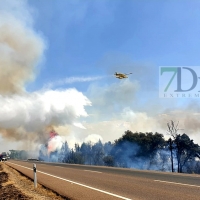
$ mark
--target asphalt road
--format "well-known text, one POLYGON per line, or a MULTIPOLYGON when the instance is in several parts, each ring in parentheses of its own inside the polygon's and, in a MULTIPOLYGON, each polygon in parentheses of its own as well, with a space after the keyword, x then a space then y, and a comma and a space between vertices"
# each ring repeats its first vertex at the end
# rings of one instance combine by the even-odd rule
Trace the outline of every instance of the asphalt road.
POLYGON ((123 199, 164 200, 200 200, 200 175, 195 175, 160 172, 138 170, 95 166, 77 165, 56 163, 32 162, 10 160, 5 163, 20 171, 31 178, 33 178, 33 163, 36 163, 37 167, 37 176, 38 182, 62 195, 72 199, 83 200, 98 200, 123 199))

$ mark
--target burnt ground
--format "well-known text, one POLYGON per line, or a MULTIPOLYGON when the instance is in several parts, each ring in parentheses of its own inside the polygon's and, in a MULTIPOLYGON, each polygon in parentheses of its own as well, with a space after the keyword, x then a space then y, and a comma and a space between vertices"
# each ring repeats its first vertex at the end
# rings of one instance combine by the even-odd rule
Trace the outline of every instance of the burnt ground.
POLYGON ((0 199, 4 200, 5 198, 5 200, 10 199, 27 199, 27 200, 31 198, 25 195, 15 187, 11 181, 9 181, 9 178, 7 173, 3 171, 3 168, 1 164, 0 166, 0 192, 1 190, 0 195, 0 199))
POLYGON ((47 188, 46 188, 39 184, 38 185, 36 189, 33 186, 33 181, 31 180, 14 169, 10 167, 3 162, 0 162, 0 200, 29 200, 33 199, 34 200, 60 200, 67 199, 69 200, 69 198, 59 196, 59 194, 57 194, 47 188))

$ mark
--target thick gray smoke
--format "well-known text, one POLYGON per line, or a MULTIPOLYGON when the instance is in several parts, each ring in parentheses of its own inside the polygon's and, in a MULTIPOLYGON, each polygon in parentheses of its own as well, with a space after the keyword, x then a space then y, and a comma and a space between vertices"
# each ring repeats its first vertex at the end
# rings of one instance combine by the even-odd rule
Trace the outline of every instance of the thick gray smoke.
POLYGON ((43 56, 43 52, 45 47, 43 39, 35 32, 31 26, 31 17, 27 11, 29 9, 24 0, 19 2, 13 1, 0 1, 0 8, 1 6, 0 15, 0 77, 0 94, 9 94, 20 93, 24 91, 24 86, 26 82, 34 78, 34 71, 36 66, 43 56), (22 18, 22 13, 25 15, 22 18))

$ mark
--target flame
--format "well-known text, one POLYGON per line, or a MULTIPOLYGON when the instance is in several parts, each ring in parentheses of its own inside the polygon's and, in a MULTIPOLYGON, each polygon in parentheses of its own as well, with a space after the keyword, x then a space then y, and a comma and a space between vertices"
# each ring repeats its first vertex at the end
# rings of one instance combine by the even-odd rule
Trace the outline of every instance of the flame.
POLYGON ((50 139, 58 135, 58 133, 57 133, 53 130, 48 134, 50 134, 50 138, 48 139, 50 139))
POLYGON ((53 130, 49 132, 50 137, 47 144, 47 151, 49 156, 51 152, 54 152, 61 149, 63 144, 63 140, 62 139, 57 132, 54 131, 56 130, 53 130))

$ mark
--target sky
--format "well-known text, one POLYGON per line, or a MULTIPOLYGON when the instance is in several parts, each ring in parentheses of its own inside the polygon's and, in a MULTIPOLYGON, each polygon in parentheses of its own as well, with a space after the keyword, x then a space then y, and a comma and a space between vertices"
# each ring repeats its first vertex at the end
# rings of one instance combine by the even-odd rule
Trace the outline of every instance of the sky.
POLYGON ((44 143, 47 138, 49 128, 55 129, 63 139, 67 141, 72 148, 75 143, 80 143, 88 141, 96 142, 100 139, 104 142, 109 141, 113 142, 124 134, 128 130, 135 132, 158 132, 163 134, 167 137, 167 123, 172 120, 179 124, 179 134, 186 133, 196 143, 200 144, 200 125, 199 121, 200 109, 200 98, 159 98, 159 66, 200 66, 200 1, 178 0, 161 1, 155 0, 72 0, 65 1, 43 0, 0 0, 0 101, 1 105, 0 112, 0 152, 12 149, 35 149, 38 144, 44 143), (114 77, 115 72, 127 73, 132 72, 127 79, 118 79, 114 77))

